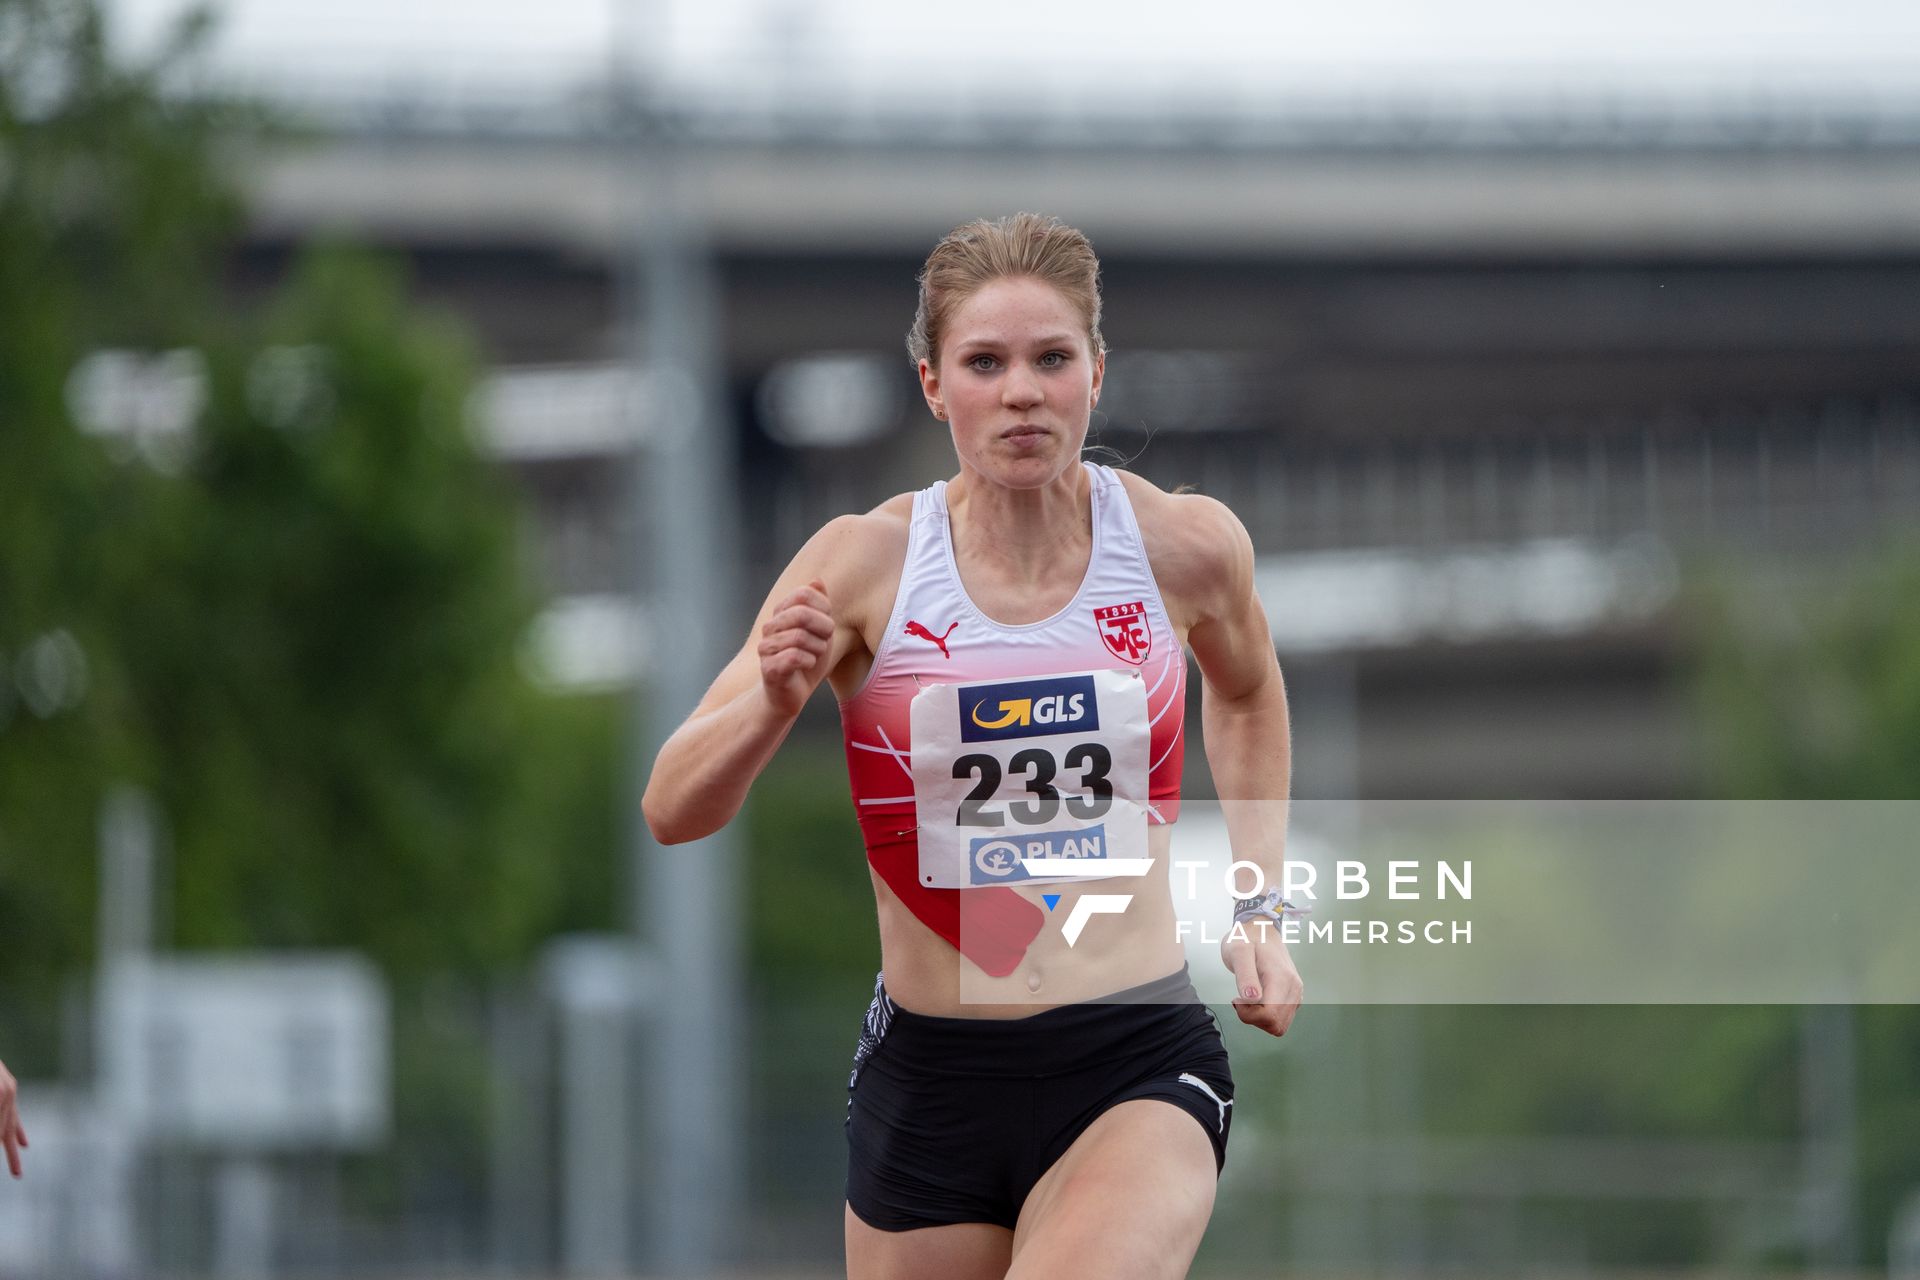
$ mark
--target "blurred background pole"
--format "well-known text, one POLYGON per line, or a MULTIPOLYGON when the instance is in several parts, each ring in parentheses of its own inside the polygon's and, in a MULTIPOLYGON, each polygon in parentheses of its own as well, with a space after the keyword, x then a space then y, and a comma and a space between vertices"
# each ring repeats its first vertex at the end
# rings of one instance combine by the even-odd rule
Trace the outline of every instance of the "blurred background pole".
POLYGON ((740 1204, 744 1072, 737 1013, 743 988, 739 967, 741 903, 733 839, 727 831, 691 844, 662 848, 652 843, 638 806, 647 771, 665 738, 686 716, 738 642, 728 614, 735 597, 737 508, 733 431, 720 359, 720 296, 711 247, 680 193, 678 152, 663 78, 668 16, 660 0, 643 0, 623 11, 631 26, 621 41, 633 150, 629 272, 625 298, 628 349, 646 394, 628 397, 637 428, 634 525, 636 593, 646 601, 647 657, 635 702, 637 756, 633 773, 631 827, 634 919, 660 979, 657 998, 641 1026, 648 1119, 635 1221, 644 1233, 638 1259, 648 1269, 680 1276, 702 1275, 716 1266, 723 1231, 740 1204))
POLYGON ((1855 1007, 1845 1003, 1803 1005, 1800 1011, 1802 1133, 1802 1208, 1807 1259, 1818 1268, 1840 1271, 1858 1266, 1858 1115, 1855 1007))
POLYGON ((100 974, 109 974, 116 962, 147 957, 154 945, 158 822, 154 806, 146 791, 124 784, 113 788, 104 799, 100 819, 101 873, 98 934, 100 974))

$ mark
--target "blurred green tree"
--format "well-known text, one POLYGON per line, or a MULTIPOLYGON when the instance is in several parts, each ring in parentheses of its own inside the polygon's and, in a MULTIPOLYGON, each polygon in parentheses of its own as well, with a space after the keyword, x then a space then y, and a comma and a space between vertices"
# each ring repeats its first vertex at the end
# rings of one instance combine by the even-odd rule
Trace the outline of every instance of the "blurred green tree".
POLYGON ((1727 794, 1753 798, 1912 799, 1920 776, 1920 543, 1894 542, 1860 559, 1851 574, 1718 574, 1706 598, 1696 688, 1727 794))
MULTIPOLYGON (((1909 532, 1859 556, 1849 572, 1766 572, 1730 567, 1715 574, 1699 615, 1700 640, 1694 687, 1725 794, 1747 798, 1913 800, 1920 785, 1920 542, 1909 532)), ((1870 1005, 1855 1010, 1857 1189, 1860 1209, 1857 1254, 1871 1265, 1885 1264, 1889 1228, 1898 1203, 1920 1185, 1920 1008, 1870 1005)))
POLYGON ((44 990, 54 975, 85 960, 93 915, 95 818, 104 781, 131 772, 140 752, 114 710, 124 691, 104 626, 115 553, 127 541, 108 527, 151 505, 151 477, 111 464, 100 445, 77 432, 68 413, 67 384, 81 356, 97 346, 172 346, 204 337, 205 295, 220 241, 236 224, 237 205, 210 162, 215 138, 246 127, 238 112, 203 102, 167 103, 158 89, 161 77, 184 63, 204 22, 196 18, 148 67, 118 67, 108 58, 104 25, 93 5, 62 0, 0 0, 0 395, 0 723, 0 974, 13 990, 44 990))
POLYGON ((398 266, 339 246, 308 250, 263 316, 239 314, 221 297, 221 270, 243 217, 230 166, 280 131, 262 110, 191 92, 209 23, 196 14, 144 63, 116 58, 92 0, 0 0, 0 987, 44 992, 92 959, 99 803, 112 784, 131 780, 156 796, 169 831, 171 910, 160 937, 181 946, 333 945, 366 948, 396 977, 518 964, 551 931, 614 925, 619 703, 546 693, 522 669, 523 640, 537 600, 524 572, 522 522, 509 486, 470 441, 464 415, 476 357, 454 324, 412 307, 398 266), (179 373, 190 430, 140 439, 88 430, 84 366, 106 349, 179 373))

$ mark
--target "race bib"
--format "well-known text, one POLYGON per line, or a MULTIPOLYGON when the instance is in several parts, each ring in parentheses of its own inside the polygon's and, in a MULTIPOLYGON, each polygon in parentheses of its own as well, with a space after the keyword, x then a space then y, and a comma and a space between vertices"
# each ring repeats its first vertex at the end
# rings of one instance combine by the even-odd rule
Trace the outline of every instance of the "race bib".
POLYGON ((1144 687, 1138 671, 1100 671, 981 683, 929 685, 911 700, 911 767, 915 791, 920 883, 934 888, 971 888, 1014 883, 1075 881, 1113 875, 1099 866, 1108 860, 1146 858, 1150 727, 1144 687), (1033 873, 1029 859, 1073 860, 1087 864, 1084 874, 1033 873))

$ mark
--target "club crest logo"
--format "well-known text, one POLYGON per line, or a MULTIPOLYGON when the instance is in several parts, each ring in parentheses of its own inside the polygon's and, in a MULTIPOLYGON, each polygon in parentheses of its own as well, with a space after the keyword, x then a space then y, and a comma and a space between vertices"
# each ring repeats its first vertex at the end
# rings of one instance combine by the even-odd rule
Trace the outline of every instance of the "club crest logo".
POLYGON ((1136 601, 1126 604, 1095 608, 1093 614, 1102 639, 1108 649, 1115 657, 1134 665, 1141 665, 1151 652, 1152 639, 1144 602, 1136 601))

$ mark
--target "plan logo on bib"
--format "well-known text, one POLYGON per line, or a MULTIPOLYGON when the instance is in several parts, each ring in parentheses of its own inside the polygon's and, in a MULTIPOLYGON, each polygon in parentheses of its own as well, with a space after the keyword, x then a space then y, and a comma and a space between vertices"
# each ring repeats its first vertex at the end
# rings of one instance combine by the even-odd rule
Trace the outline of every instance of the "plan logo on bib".
POLYGON ((964 687, 959 691, 960 729, 961 741, 969 743, 1092 731, 1100 728, 1093 679, 1085 675, 1034 679, 964 687))
POLYGON ((1030 879, 1028 860, 1075 860, 1073 870, 1082 874, 1093 874, 1092 867, 1080 865, 1107 860, 1105 827, 1097 824, 1089 827, 980 837, 970 840, 971 883, 984 884, 1030 879))
POLYGON ((1134 665, 1141 665, 1150 654, 1152 641, 1144 601, 1136 601, 1126 604, 1094 608, 1093 612, 1101 637, 1107 648, 1116 657, 1134 665))

